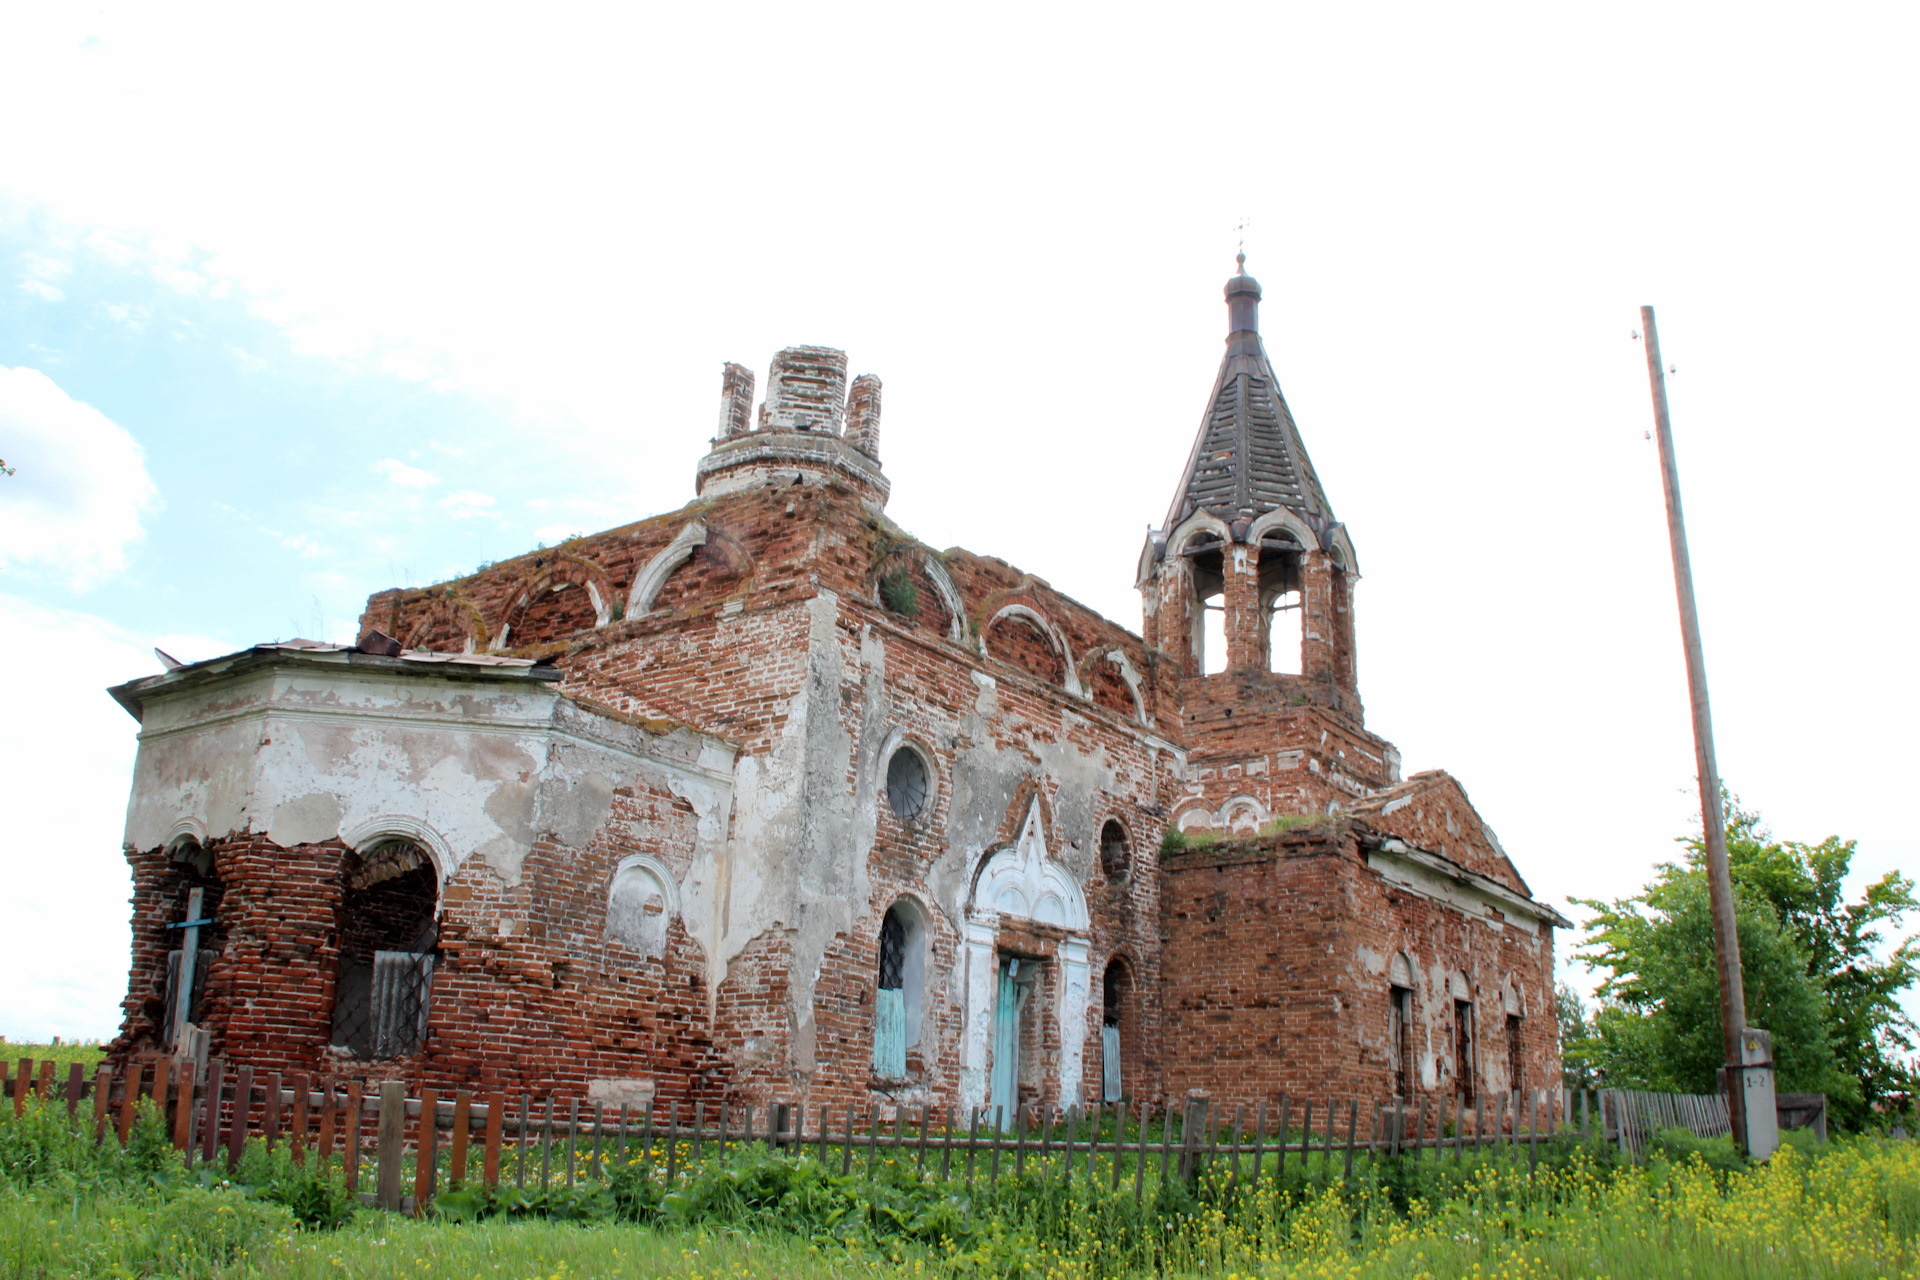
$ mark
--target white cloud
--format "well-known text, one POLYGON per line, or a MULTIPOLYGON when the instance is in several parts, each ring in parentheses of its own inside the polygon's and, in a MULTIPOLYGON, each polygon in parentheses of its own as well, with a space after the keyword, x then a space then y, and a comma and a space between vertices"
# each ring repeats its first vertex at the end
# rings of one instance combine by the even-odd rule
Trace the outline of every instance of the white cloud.
POLYGON ((158 508, 159 494, 144 465, 144 450, 131 434, 91 406, 71 398, 47 376, 34 369, 0 367, 0 455, 18 474, 0 480, 0 566, 47 569, 70 576, 77 590, 124 570, 128 547, 143 537, 142 515, 158 508))
POLYGON ((19 287, 24 292, 48 302, 59 302, 65 299, 65 293, 57 287, 40 280, 29 278, 22 281, 19 287))
MULTIPOLYGON (((11 797, 0 858, 10 870, 9 892, 0 896, 0 989, 0 1033, 10 1038, 109 1037, 117 1032, 128 961, 128 870, 121 851, 123 799, 130 785, 137 724, 105 694, 104 687, 160 671, 150 643, 86 613, 44 607, 0 593, 0 662, 16 671, 33 666, 37 678, 13 682, 0 723, 0 769, 11 797)), ((188 637, 169 637, 162 645, 183 658, 212 656, 188 637)))
POLYGON ((460 490, 450 494, 441 500, 440 505, 450 517, 457 519, 482 517, 498 519, 498 514, 491 509, 495 506, 495 500, 491 495, 471 490, 460 490))
POLYGON ((393 458, 387 458, 375 463, 371 469, 375 472, 383 475, 393 484, 411 488, 427 488, 439 483, 439 477, 433 473, 410 465, 393 458))

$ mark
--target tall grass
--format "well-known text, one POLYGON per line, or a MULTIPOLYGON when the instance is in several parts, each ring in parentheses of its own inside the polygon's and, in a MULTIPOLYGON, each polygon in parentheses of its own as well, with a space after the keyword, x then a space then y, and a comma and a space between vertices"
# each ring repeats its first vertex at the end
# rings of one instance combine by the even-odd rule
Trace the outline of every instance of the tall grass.
POLYGON ((387 1276, 434 1277, 672 1275, 707 1280, 895 1275, 953 1280, 1113 1280, 1134 1276, 1202 1276, 1223 1280, 1394 1276, 1417 1280, 1610 1276, 1765 1277, 1920 1276, 1920 1146, 1867 1138, 1784 1148, 1767 1166, 1747 1167, 1727 1145, 1663 1137, 1647 1165, 1617 1165, 1610 1150, 1553 1142, 1531 1176, 1524 1151, 1357 1161, 1352 1182, 1339 1177, 1343 1162, 1290 1163, 1282 1180, 1270 1155, 1256 1178, 1248 1161, 1235 1180, 1222 1160, 1194 1185, 1149 1176, 1136 1204, 1130 1169, 1116 1192, 1109 1167, 1064 1181, 1057 1157, 989 1185, 922 1176, 911 1151, 878 1153, 874 1174, 753 1149, 695 1167, 667 1188, 658 1164, 630 1154, 603 1180, 566 1187, 447 1193, 440 1218, 419 1221, 364 1209, 348 1219, 337 1167, 322 1177, 253 1142, 230 1179, 222 1161, 189 1169, 167 1145, 158 1115, 144 1107, 129 1147, 93 1144, 88 1120, 34 1100, 22 1120, 0 1116, 0 1276, 387 1276))

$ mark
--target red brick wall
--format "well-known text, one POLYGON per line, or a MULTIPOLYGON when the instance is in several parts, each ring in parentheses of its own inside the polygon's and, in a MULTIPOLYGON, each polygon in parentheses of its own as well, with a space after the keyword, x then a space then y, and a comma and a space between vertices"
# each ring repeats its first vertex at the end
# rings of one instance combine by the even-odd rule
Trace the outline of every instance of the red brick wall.
POLYGON ((1526 1001, 1523 1047, 1528 1087, 1558 1085, 1560 1068, 1552 1006, 1552 931, 1534 935, 1469 918, 1449 906, 1389 886, 1366 866, 1358 833, 1344 824, 1330 824, 1259 841, 1236 842, 1174 857, 1162 867, 1162 1050, 1170 1085, 1211 1088, 1218 1097, 1277 1103, 1280 1095, 1383 1101, 1392 1095, 1387 964, 1395 950, 1407 953, 1416 968, 1414 1023, 1417 1055, 1438 1052, 1439 1080, 1415 1086, 1435 1110, 1454 1087, 1450 1045, 1451 998, 1441 983, 1452 970, 1467 975, 1481 1028, 1476 1076, 1489 1093, 1507 1087, 1502 984, 1514 980, 1526 1001))

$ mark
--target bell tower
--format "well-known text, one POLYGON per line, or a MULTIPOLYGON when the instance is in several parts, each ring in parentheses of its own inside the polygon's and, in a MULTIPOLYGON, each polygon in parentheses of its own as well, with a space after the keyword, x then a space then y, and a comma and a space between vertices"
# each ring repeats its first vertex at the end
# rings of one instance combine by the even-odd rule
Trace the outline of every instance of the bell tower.
POLYGON ((1146 641, 1174 660, 1187 678, 1205 683, 1209 702, 1245 698, 1285 706, 1314 705, 1361 720, 1356 682, 1352 587, 1358 568, 1347 530, 1335 517, 1280 388, 1257 326, 1262 286, 1246 273, 1243 253, 1224 288, 1229 330, 1220 369, 1162 528, 1150 532, 1139 566, 1146 641))

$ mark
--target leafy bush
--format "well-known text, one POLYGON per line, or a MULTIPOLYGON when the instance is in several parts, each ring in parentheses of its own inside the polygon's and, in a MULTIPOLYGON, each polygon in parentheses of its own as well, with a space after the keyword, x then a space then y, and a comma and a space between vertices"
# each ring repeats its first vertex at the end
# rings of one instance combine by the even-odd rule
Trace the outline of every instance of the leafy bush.
MULTIPOLYGON (((285 1144, 269 1153, 263 1140, 255 1138, 248 1143, 231 1181, 262 1200, 285 1207, 304 1228, 334 1230, 349 1221, 355 1212, 355 1198, 345 1188, 343 1171, 337 1163, 322 1170, 318 1159, 310 1159, 305 1165, 295 1165, 285 1144)), ((204 1176, 212 1176, 213 1170, 203 1165, 204 1176)))
POLYGON ((8 1116, 0 1124, 0 1179, 27 1188, 57 1177, 85 1186, 119 1182, 145 1182, 170 1174, 181 1166, 167 1135, 163 1118, 149 1100, 141 1100, 125 1149, 111 1134, 96 1145, 93 1134, 94 1121, 88 1107, 69 1115, 64 1100, 30 1098, 21 1117, 8 1116))
POLYGON ((887 609, 910 620, 917 619, 919 611, 919 593, 909 568, 898 567, 882 575, 878 583, 881 600, 887 609))

